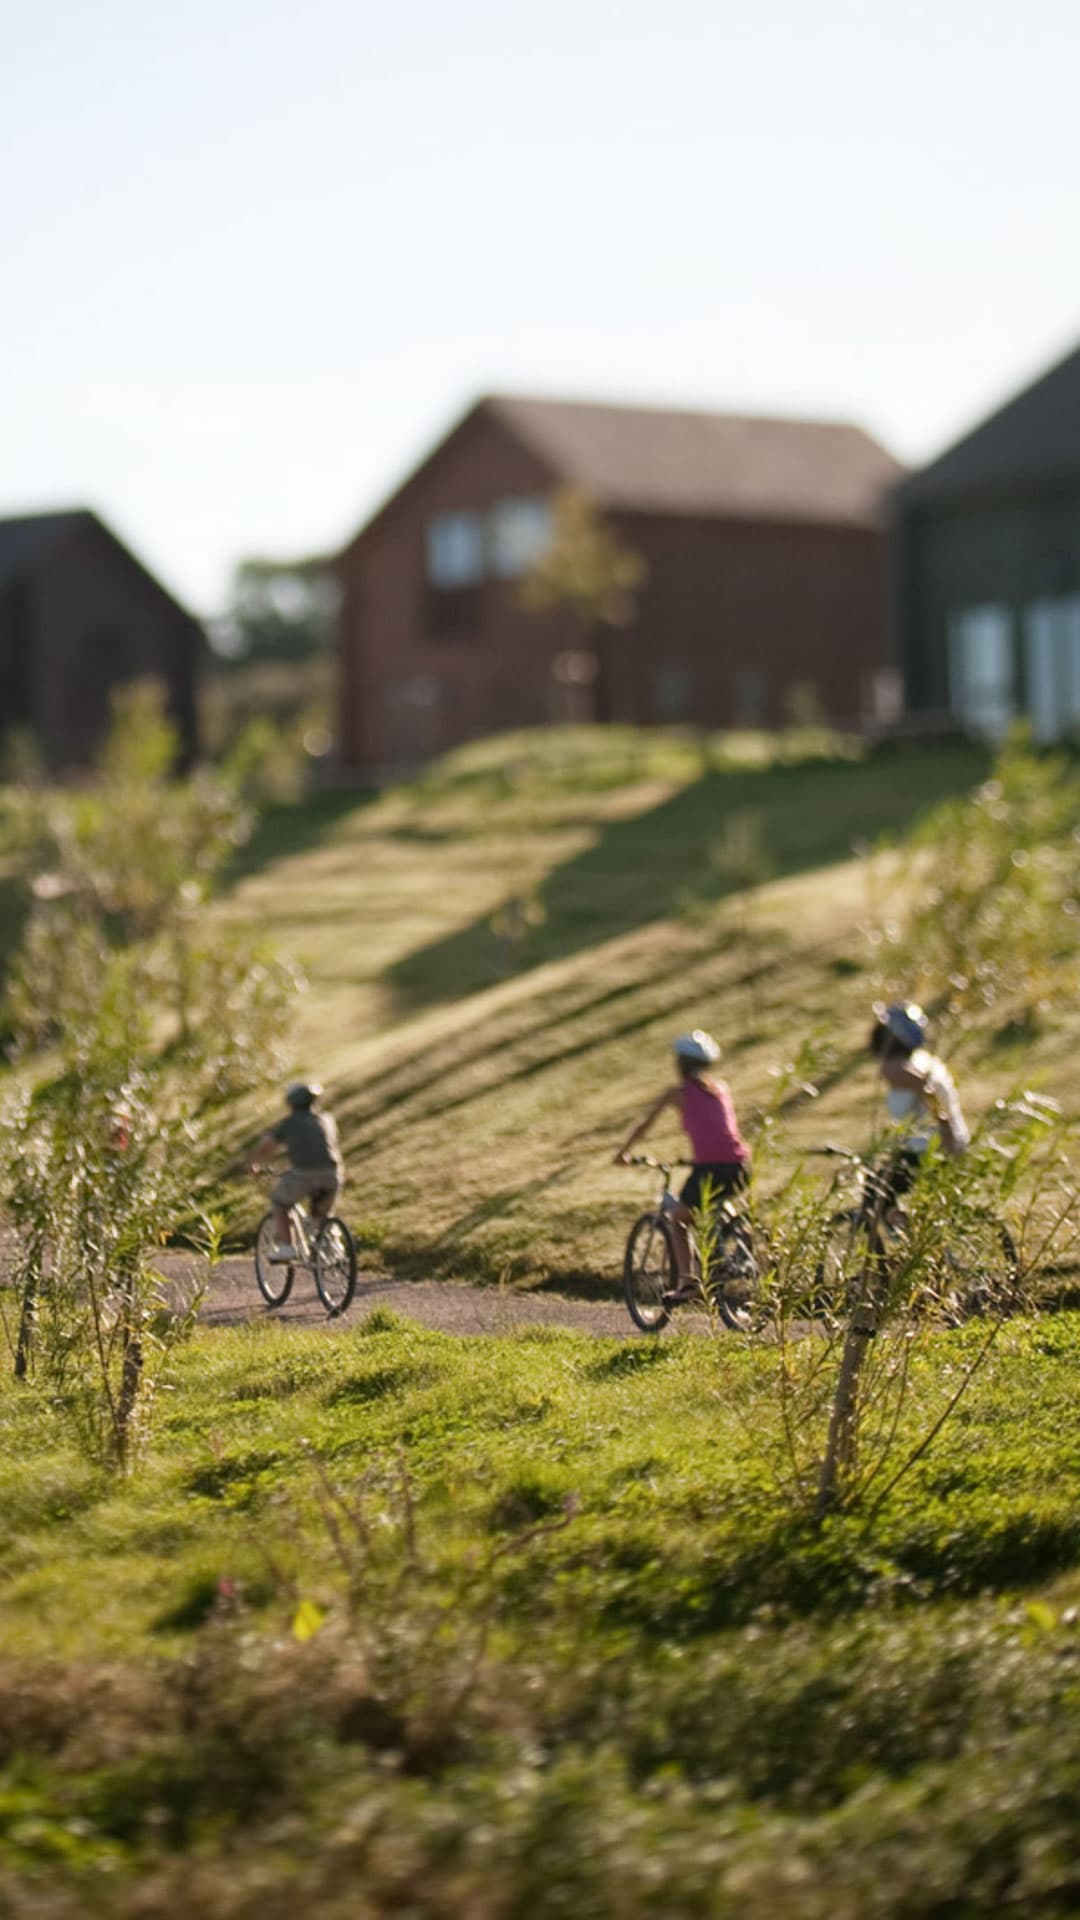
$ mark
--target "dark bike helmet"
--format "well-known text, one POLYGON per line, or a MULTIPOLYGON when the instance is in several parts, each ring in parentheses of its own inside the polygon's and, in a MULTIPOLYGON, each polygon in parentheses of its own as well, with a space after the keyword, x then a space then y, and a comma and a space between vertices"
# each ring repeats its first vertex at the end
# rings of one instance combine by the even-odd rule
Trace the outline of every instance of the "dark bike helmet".
POLYGON ((875 1002, 872 1009, 877 1025, 884 1030, 907 1051, 914 1051, 925 1043, 929 1023, 924 1012, 916 1003, 889 1003, 875 1002))
POLYGON ((290 1084, 285 1091, 286 1102, 291 1108, 300 1109, 310 1107, 314 1101, 321 1097, 323 1090, 321 1083, 314 1081, 310 1082, 298 1081, 290 1084))

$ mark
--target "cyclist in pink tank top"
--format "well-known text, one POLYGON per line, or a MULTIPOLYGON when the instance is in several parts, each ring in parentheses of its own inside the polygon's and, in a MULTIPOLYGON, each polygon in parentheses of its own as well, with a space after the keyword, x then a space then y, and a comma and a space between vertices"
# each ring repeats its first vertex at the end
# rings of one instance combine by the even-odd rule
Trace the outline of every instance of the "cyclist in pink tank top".
POLYGON ((699 1028, 674 1040, 673 1049, 680 1078, 653 1102, 616 1153, 615 1161, 624 1165, 632 1148, 667 1108, 676 1108, 690 1143, 693 1166, 679 1196, 679 1204, 670 1216, 679 1268, 678 1297, 690 1297, 698 1288, 690 1273, 690 1251, 687 1230, 702 1203, 706 1186, 714 1199, 743 1186, 749 1177, 750 1153, 740 1133, 730 1091, 725 1082, 707 1071, 721 1056, 716 1040, 699 1028))

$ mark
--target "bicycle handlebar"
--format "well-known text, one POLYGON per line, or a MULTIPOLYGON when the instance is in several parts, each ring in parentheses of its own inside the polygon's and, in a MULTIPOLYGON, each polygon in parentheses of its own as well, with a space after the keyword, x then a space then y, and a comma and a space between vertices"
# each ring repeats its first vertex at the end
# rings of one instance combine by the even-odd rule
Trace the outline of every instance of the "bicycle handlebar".
POLYGON ((684 1158, 676 1158, 664 1163, 650 1154, 628 1156, 619 1163, 631 1167, 644 1166, 667 1174, 673 1166, 693 1166, 695 1162, 684 1158))
MULTIPOLYGON (((620 1164, 630 1167, 645 1167, 667 1174, 675 1167, 691 1167, 696 1164, 693 1160, 681 1157, 664 1162, 649 1154, 628 1155, 620 1164)), ((836 1157, 841 1158, 856 1166, 866 1165, 863 1156, 853 1150, 836 1143, 826 1143, 805 1149, 807 1154, 816 1157, 836 1157)))

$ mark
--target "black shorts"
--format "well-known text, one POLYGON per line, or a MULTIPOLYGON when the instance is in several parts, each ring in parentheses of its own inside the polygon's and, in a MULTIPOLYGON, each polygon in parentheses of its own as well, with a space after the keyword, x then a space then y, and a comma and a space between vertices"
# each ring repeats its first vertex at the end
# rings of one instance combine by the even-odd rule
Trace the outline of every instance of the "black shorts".
POLYGON ((749 1163, 695 1163, 679 1195, 680 1201, 692 1209, 697 1210, 703 1202, 703 1189, 708 1182, 713 1199, 718 1199, 745 1186, 749 1176, 749 1163))

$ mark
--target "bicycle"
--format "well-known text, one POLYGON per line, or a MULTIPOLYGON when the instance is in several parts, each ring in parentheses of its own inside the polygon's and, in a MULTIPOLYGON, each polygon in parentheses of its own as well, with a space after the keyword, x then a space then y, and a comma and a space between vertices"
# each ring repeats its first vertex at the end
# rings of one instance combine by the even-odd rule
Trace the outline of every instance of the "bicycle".
MULTIPOLYGON (((665 1298, 680 1287, 678 1263, 668 1214, 680 1202, 668 1186, 672 1167, 694 1165, 686 1159, 663 1163, 648 1155, 629 1156, 623 1164, 651 1168, 661 1175, 660 1192, 655 1206, 639 1216, 628 1234, 623 1261, 623 1290, 629 1313, 641 1332, 658 1333, 668 1322, 677 1303, 665 1298)), ((748 1332, 754 1324, 754 1311, 759 1273, 749 1223, 729 1196, 716 1199, 705 1232, 707 1274, 702 1284, 702 1261, 697 1235, 688 1228, 693 1276, 698 1282, 704 1303, 712 1303, 724 1324, 733 1331, 748 1332)))
POLYGON ((273 1308, 283 1306, 290 1294, 296 1270, 301 1268, 312 1272, 317 1293, 329 1317, 338 1317, 348 1309, 355 1291, 357 1264, 355 1245, 350 1230, 340 1217, 321 1211, 318 1196, 311 1197, 306 1204, 298 1203, 286 1209, 296 1258, 289 1263, 272 1258, 277 1242, 274 1211, 268 1211, 259 1222, 254 1239, 254 1260, 257 1283, 266 1303, 273 1308))
MULTIPOLYGON (((809 1149, 816 1156, 842 1159, 847 1164, 856 1189, 854 1202, 830 1216, 827 1225, 827 1242, 815 1271, 814 1304, 822 1317, 836 1319, 848 1314, 869 1269, 882 1290, 909 1250, 908 1219, 890 1179, 889 1164, 876 1168, 850 1149, 832 1144, 809 1149)), ((975 1209, 953 1225, 949 1239, 928 1262, 941 1282, 937 1299, 946 1318, 956 1322, 976 1314, 1011 1312, 1020 1302, 1020 1259, 1008 1225, 989 1212, 975 1209)))

